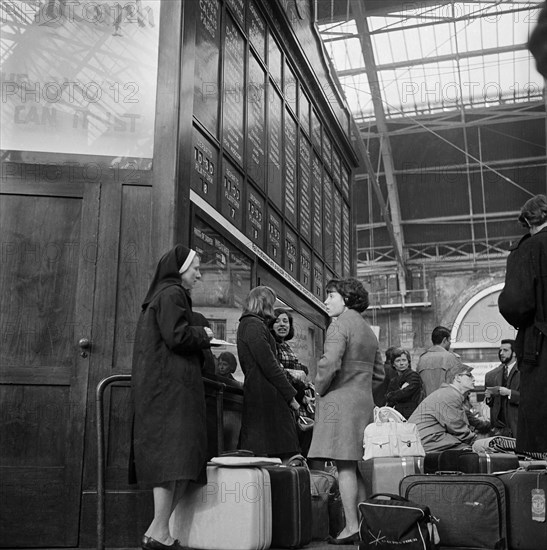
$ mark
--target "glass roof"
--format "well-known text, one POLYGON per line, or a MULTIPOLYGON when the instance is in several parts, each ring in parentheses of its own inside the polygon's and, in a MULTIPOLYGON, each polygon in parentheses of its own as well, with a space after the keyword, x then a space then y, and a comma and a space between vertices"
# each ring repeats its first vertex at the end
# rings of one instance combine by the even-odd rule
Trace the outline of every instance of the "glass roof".
MULTIPOLYGON (((443 2, 399 3, 397 11, 389 11, 388 2, 381 15, 375 10, 365 14, 372 47, 385 115, 389 118, 446 112, 462 108, 484 107, 521 102, 542 100, 544 81, 535 68, 534 60, 526 48, 529 33, 535 24, 540 6, 539 2, 509 1, 485 2, 443 2)), ((321 19, 318 26, 328 54, 331 58, 351 110, 357 123, 376 119, 356 20, 329 20, 321 19)))

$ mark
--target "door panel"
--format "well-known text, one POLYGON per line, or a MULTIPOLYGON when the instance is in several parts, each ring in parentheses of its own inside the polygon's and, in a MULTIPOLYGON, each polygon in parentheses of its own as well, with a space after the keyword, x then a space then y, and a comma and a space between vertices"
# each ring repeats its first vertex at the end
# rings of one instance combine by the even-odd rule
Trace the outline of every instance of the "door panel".
POLYGON ((0 310, 1 343, 0 350, 0 519, 1 526, 0 547, 78 546, 78 534, 89 352, 83 354, 77 342, 81 338, 92 340, 92 311, 97 243, 99 187, 85 184, 57 185, 33 185, 20 182, 16 184, 3 184, 0 188, 0 233, 2 237, 0 284, 2 303, 0 310))

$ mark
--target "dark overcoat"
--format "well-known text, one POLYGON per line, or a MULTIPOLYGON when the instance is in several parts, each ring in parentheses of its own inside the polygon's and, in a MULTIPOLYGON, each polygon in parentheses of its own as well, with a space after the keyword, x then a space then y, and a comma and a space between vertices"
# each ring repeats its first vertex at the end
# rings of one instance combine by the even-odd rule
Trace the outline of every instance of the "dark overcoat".
POLYGON ((407 419, 410 417, 425 395, 422 385, 420 375, 409 367, 401 373, 397 373, 390 381, 386 395, 387 405, 393 407, 407 419))
MULTIPOLYGON (((518 432, 518 417, 520 397, 520 373, 515 363, 510 372, 506 383, 506 387, 511 390, 511 398, 497 394, 486 399, 486 403, 490 408, 490 421, 493 427, 502 429, 505 428, 509 430, 508 436, 512 437, 516 437, 518 432), (502 411, 503 421, 499 416, 502 411)), ((503 365, 500 365, 485 374, 485 387, 501 386, 503 381, 503 365)))
POLYGON ((364 429, 373 419, 374 404, 372 390, 382 383, 384 376, 384 369, 376 337, 369 324, 356 310, 348 309, 337 318, 333 319, 327 331, 323 354, 318 363, 315 381, 316 399, 315 421, 312 440, 308 457, 356 461, 362 459, 364 429))
POLYGON ((507 321, 518 330, 515 345, 518 366, 520 373, 520 396, 517 439, 517 451, 547 452, 547 401, 546 397, 547 385, 547 227, 532 236, 526 234, 511 252, 508 258, 505 284, 498 301, 500 312, 507 321))
POLYGON ((241 316, 237 334, 237 348, 240 365, 245 376, 243 389, 244 397, 241 428, 239 442, 239 448, 253 451, 257 455, 282 455, 299 452, 299 446, 295 419, 289 404, 296 392, 288 380, 276 357, 276 348, 275 341, 261 316, 249 313, 241 316))
POLYGON ((144 487, 157 486, 162 483, 175 480, 198 480, 205 467, 207 442, 204 392, 201 369, 203 359, 201 350, 210 347, 208 336, 202 326, 192 326, 192 307, 189 293, 180 284, 180 278, 175 270, 174 276, 170 278, 175 284, 156 285, 156 292, 150 292, 138 320, 133 358, 132 377, 132 398, 134 410, 133 446, 136 481, 144 487))

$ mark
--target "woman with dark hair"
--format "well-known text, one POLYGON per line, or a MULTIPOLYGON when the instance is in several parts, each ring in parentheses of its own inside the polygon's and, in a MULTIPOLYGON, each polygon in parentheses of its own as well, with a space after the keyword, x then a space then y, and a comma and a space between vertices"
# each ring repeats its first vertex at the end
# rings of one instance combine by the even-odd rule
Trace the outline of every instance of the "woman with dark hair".
POLYGON ((233 374, 237 368, 237 362, 236 358, 232 353, 228 352, 223 352, 217 357, 216 374, 219 376, 235 381, 233 374))
POLYGON ((144 550, 180 550, 181 546, 170 534, 168 521, 179 499, 184 498, 189 480, 206 483, 206 450, 207 446, 205 400, 202 376, 203 350, 208 350, 213 334, 210 328, 197 325, 192 310, 190 292, 200 277, 200 260, 196 252, 178 244, 160 259, 153 279, 144 301, 137 325, 132 368, 132 401, 134 409, 134 420, 131 454, 135 461, 130 465, 130 481, 153 489, 154 518, 143 537, 141 545, 144 550))
POLYGON ((274 304, 277 296, 271 288, 264 286, 258 286, 251 290, 246 300, 237 333, 237 346, 239 361, 244 374, 242 422, 238 448, 250 450, 260 456, 276 456, 283 459, 291 456, 299 451, 299 446, 294 415, 291 409, 298 411, 300 406, 295 397, 296 392, 288 380, 276 357, 275 341, 268 327, 274 318, 274 304))
POLYGON ((352 278, 330 280, 326 287, 327 297, 325 301, 327 313, 332 321, 327 331, 323 354, 319 360, 315 382, 316 398, 315 422, 309 458, 334 460, 337 466, 339 485, 346 523, 344 528, 337 537, 329 539, 330 544, 350 544, 359 540, 359 525, 358 502, 365 499, 365 485, 357 466, 363 455, 362 441, 365 427, 372 421, 374 405, 372 391, 383 381, 384 371, 377 339, 369 324, 361 314, 369 306, 368 293, 359 280, 352 278))
POLYGON ((424 396, 420 375, 411 369, 411 359, 409 351, 400 347, 392 351, 391 364, 397 374, 390 381, 386 395, 387 405, 394 408, 401 413, 404 417, 408 419, 425 395, 424 396))
POLYGON ((547 197, 541 193, 528 200, 523 206, 518 219, 528 232, 512 250, 508 258, 505 285, 498 299, 500 313, 512 326, 518 329, 515 345, 518 368, 520 372, 520 396, 516 445, 517 452, 536 452, 547 453, 547 401, 544 396, 547 386, 547 197))

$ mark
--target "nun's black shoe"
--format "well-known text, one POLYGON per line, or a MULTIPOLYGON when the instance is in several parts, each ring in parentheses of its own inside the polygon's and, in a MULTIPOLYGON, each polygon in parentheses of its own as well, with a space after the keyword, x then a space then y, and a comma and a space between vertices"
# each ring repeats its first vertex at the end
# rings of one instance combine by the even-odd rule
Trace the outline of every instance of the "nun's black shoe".
POLYGON ((359 531, 346 537, 340 538, 336 538, 330 537, 327 540, 328 544, 339 545, 350 545, 358 543, 360 542, 359 531))

